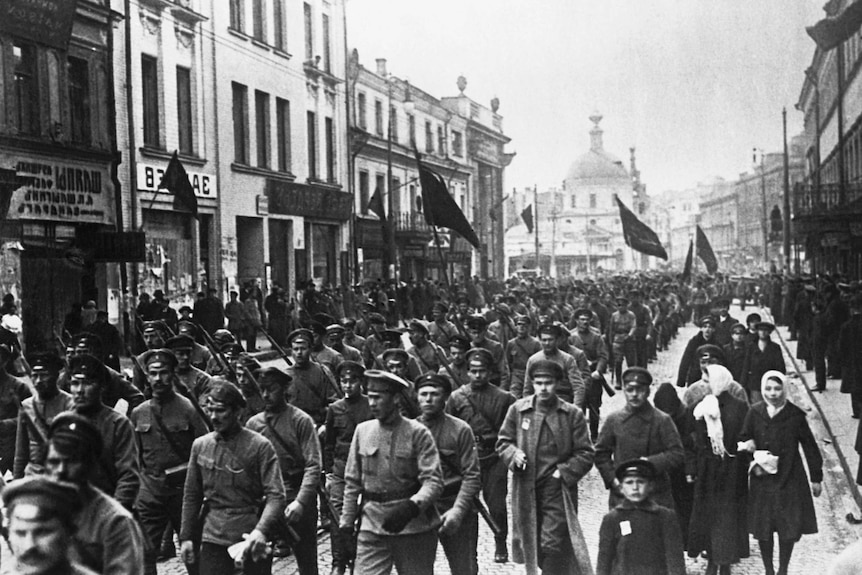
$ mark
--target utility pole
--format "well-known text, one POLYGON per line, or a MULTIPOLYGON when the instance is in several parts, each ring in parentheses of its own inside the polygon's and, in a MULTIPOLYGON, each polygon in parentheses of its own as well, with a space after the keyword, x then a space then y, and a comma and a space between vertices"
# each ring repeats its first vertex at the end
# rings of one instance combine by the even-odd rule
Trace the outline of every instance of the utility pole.
POLYGON ((787 112, 785 107, 782 111, 784 146, 784 182, 783 205, 783 236, 784 268, 785 274, 789 274, 791 267, 791 227, 790 208, 791 204, 790 197, 789 164, 789 155, 787 139, 787 112))
POLYGON ((768 217, 767 208, 766 189, 765 166, 765 152, 754 147, 755 161, 758 150, 760 154, 761 188, 761 196, 762 220, 761 224, 763 247, 763 261, 766 269, 768 270, 769 259, 768 246, 768 217))
POLYGON ((388 106, 387 139, 387 208, 388 213, 387 224, 387 238, 388 266, 384 273, 386 279, 397 280, 396 276, 397 262, 397 251, 395 237, 396 218, 394 196, 395 191, 392 185, 393 180, 392 171, 392 124, 394 117, 392 103, 392 76, 387 72, 385 78, 387 85, 388 106))

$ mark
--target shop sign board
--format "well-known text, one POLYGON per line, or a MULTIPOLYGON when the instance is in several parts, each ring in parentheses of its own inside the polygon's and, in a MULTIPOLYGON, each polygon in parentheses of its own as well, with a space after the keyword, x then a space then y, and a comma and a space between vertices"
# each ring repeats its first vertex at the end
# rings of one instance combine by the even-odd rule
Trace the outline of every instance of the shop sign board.
POLYGON ((352 211, 352 196, 348 193, 319 186, 299 184, 271 179, 266 183, 266 193, 269 199, 269 212, 273 214, 311 217, 340 220, 348 220, 352 211))
MULTIPOLYGON (((156 192, 158 186, 161 181, 167 166, 167 162, 163 165, 157 165, 145 163, 137 163, 137 181, 138 189, 142 191, 147 191, 156 192)), ((217 176, 210 174, 190 170, 186 169, 189 180, 196 197, 200 199, 217 199, 217 176)), ((170 194, 166 189, 158 190, 161 193, 170 194)))

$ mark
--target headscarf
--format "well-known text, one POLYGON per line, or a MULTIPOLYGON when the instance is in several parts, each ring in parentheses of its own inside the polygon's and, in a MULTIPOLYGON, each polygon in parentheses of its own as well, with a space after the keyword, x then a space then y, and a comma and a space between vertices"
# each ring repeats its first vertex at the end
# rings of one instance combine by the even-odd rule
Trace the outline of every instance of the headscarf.
POLYGON ((733 377, 730 371, 725 366, 714 364, 707 367, 708 382, 712 393, 716 398, 722 393, 728 390, 733 382, 733 377))
POLYGON ((761 395, 767 383, 769 380, 778 380, 781 384, 782 392, 778 399, 773 401, 768 400, 764 394, 763 398, 766 404, 767 412, 770 418, 774 417, 787 403, 787 392, 786 387, 787 383, 787 379, 786 375, 776 370, 769 370, 762 375, 761 382, 761 395))
POLYGON ((732 376, 726 367, 718 365, 708 365, 707 370, 711 394, 707 395, 696 406, 693 411, 694 419, 705 420, 708 435, 713 453, 719 457, 731 456, 727 451, 724 445, 724 435, 719 404, 717 397, 728 389, 733 380, 732 376))

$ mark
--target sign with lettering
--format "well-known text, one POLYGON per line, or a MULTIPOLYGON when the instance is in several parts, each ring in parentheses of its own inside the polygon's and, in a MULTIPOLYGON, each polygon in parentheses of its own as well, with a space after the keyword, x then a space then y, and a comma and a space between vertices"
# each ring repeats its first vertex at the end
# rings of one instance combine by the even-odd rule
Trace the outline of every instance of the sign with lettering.
POLYGON ((7 217, 13 220, 33 220, 78 223, 102 223, 111 224, 115 221, 113 189, 108 165, 32 155, 0 153, 0 166, 14 166, 17 175, 28 179, 28 183, 14 192, 7 217))
MULTIPOLYGON (((189 170, 185 168, 196 197, 200 199, 217 199, 217 178, 215 175, 199 172, 189 170)), ((138 177, 137 184, 139 190, 155 192, 162 179, 164 172, 167 167, 167 161, 164 165, 160 166, 142 163, 138 163, 137 168, 138 177)), ((163 189, 158 192, 170 195, 167 190, 163 189)))
POLYGON ((93 260, 99 262, 146 262, 146 239, 144 231, 132 231, 120 232, 99 230, 91 233, 78 234, 76 242, 79 248, 84 249, 91 253, 93 260))
POLYGON ((269 212, 274 214, 304 216, 341 220, 348 220, 352 211, 352 199, 349 193, 318 186, 294 183, 270 179, 266 183, 266 193, 269 198, 269 212))
POLYGON ((67 49, 71 34, 72 26, 75 15, 77 0, 1 0, 0 5, 0 31, 63 50, 67 49))

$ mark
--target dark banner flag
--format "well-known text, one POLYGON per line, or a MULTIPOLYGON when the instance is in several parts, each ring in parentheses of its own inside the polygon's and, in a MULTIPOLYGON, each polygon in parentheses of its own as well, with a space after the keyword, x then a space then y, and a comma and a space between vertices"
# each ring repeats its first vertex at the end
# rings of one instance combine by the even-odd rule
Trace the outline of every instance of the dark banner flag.
POLYGON ((367 210, 372 212, 378 216, 380 220, 385 221, 386 217, 381 190, 376 188, 369 201, 367 206, 367 210))
POLYGON ((822 19, 813 26, 807 27, 806 31, 822 51, 829 51, 835 48, 858 32, 862 23, 862 1, 857 1, 848 6, 838 15, 822 19))
POLYGON ((691 274, 693 262, 693 241, 690 240, 690 244, 688 250, 684 266, 684 269, 681 276, 682 283, 687 283, 691 278, 691 274))
POLYGON ((668 256, 657 235, 651 228, 639 220, 633 212, 627 208, 623 202, 617 196, 616 200, 619 208, 622 227, 626 244, 634 250, 652 256, 667 260, 668 256))
POLYGON ((709 274, 714 274, 718 269, 718 262, 713 250, 705 234, 700 226, 698 225, 696 230, 697 236, 697 255, 704 263, 709 274))
POLYGON ((447 228, 458 233, 478 250, 480 247, 480 242, 475 232, 454 199, 449 192, 445 183, 440 175, 423 165, 418 152, 414 147, 420 178, 423 209, 425 220, 428 225, 447 228))
POLYGON ((197 199, 185 169, 178 157, 177 151, 175 151, 166 169, 157 189, 166 189, 174 195, 173 208, 178 211, 191 212, 196 219, 198 216, 198 208, 197 199))
POLYGON ((532 204, 524 209, 521 213, 521 217, 527 227, 528 233, 532 234, 534 225, 533 218, 533 208, 532 204))

